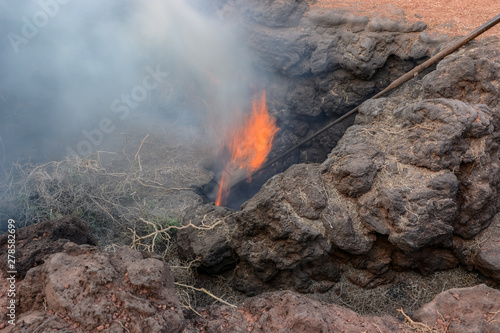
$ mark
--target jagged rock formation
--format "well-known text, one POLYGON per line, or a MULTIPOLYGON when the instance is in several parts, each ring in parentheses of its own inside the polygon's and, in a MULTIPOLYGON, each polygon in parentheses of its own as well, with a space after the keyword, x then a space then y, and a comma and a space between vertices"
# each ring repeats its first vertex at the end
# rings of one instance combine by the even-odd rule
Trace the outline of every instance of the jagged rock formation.
POLYGON ((419 81, 411 82, 389 97, 368 101, 362 105, 354 123, 321 165, 297 164, 270 179, 254 197, 247 201, 228 223, 227 245, 235 251, 240 261, 236 270, 236 289, 255 295, 270 288, 288 288, 309 292, 328 289, 343 272, 354 283, 364 287, 371 287, 390 282, 399 270, 414 270, 422 274, 453 268, 460 263, 469 268, 475 267, 498 282, 498 223, 500 208, 500 112, 498 103, 500 80, 500 41, 494 38, 471 44, 461 51, 443 60, 435 70, 419 81))
POLYGON ((434 331, 446 331, 452 333, 464 333, 495 332, 500 330, 500 322, 494 317, 498 312, 498 305, 500 301, 500 292, 484 285, 480 285, 473 288, 451 289, 440 294, 430 303, 426 304, 416 312, 415 316, 420 322, 412 324, 404 323, 391 315, 377 316, 362 316, 352 311, 336 305, 327 305, 322 303, 289 291, 267 293, 248 299, 237 310, 226 307, 213 306, 204 310, 202 317, 194 317, 188 321, 188 332, 331 332, 365 332, 369 333, 388 332, 417 332, 421 330, 434 331))
MULTIPOLYGON (((237 17, 247 34, 247 42, 254 65, 265 79, 270 112, 278 118, 278 124, 281 129, 277 136, 271 156, 285 150, 323 124, 326 119, 338 117, 387 86, 392 81, 413 67, 416 62, 424 60, 440 48, 445 39, 428 33, 424 22, 409 23, 405 21, 404 13, 400 9, 394 8, 364 16, 356 15, 348 11, 314 7, 314 1, 298 1, 292 0, 270 1, 266 0, 252 1, 227 0, 218 5, 229 19, 237 17)), ((310 145, 302 148, 302 157, 298 152, 274 168, 281 171, 300 160, 322 162, 346 129, 347 122, 317 139, 310 145)))
MULTIPOLYGON (((61 251, 65 243, 69 241, 78 244, 85 244, 96 245, 96 241, 88 224, 83 220, 73 216, 67 216, 57 220, 43 222, 30 226, 30 228, 21 228, 17 225, 16 238, 16 270, 19 277, 23 278, 28 270, 34 266, 43 264, 48 255, 54 253, 61 251)), ((0 258, 3 271, 8 271, 7 266, 7 251, 2 251, 0 258)), ((8 233, 0 235, 0 248, 7 248, 8 240, 8 233)))
MULTIPOLYGON (((324 332, 335 331, 394 332, 416 332, 425 325, 430 330, 446 330, 450 332, 495 332, 500 330, 500 321, 496 320, 500 298, 500 291, 481 285, 469 288, 453 289, 443 292, 410 316, 420 323, 412 323, 390 315, 361 315, 338 305, 326 304, 291 291, 276 291, 249 298, 236 308, 225 305, 214 305, 204 308, 197 308, 198 315, 188 310, 181 312, 168 266, 155 254, 138 252, 128 248, 122 248, 113 253, 99 251, 97 247, 86 244, 78 245, 62 238, 59 242, 64 243, 61 250, 47 249, 43 252, 44 262, 27 268, 26 278, 17 280, 16 326, 0 321, 2 332, 160 332, 324 332)), ((1 275, 0 284, 1 301, 5 300, 9 287, 6 278, 1 275)), ((39 229, 35 224, 19 230, 34 239, 39 229)), ((61 221, 48 221, 45 226, 56 227, 61 221)), ((212 210, 204 213, 219 215, 221 211, 212 210)), ((69 216, 62 221, 72 220, 69 216)))
MULTIPOLYGON (((401 320, 391 316, 363 316, 339 306, 325 304, 290 291, 263 292, 280 289, 322 293, 332 288, 342 275, 359 286, 368 288, 391 282, 400 270, 414 270, 424 275, 461 265, 481 271, 494 282, 500 283, 500 107, 500 41, 492 39, 474 43, 443 60, 434 71, 385 98, 364 103, 354 123, 322 164, 297 164, 270 179, 256 196, 247 201, 239 212, 206 204, 186 211, 182 223, 197 226, 178 231, 179 255, 185 260, 199 259, 201 271, 216 275, 234 269, 234 287, 253 296, 236 309, 218 305, 199 310, 200 318, 181 312, 168 266, 157 255, 124 249, 112 254, 99 251, 85 222, 70 217, 18 230, 21 276, 18 282, 17 327, 0 324, 8 332, 59 331, 148 332, 237 332, 361 330, 369 332, 412 331, 401 320)), ((411 25, 379 16, 361 17, 345 12, 311 10, 307 2, 286 0, 249 2, 233 0, 234 10, 247 16, 244 23, 252 47, 261 51, 253 61, 261 70, 280 74, 268 82, 271 110, 285 127, 276 143, 287 147, 316 128, 325 119, 342 113, 382 87, 416 61, 430 55, 443 41, 430 38, 420 23, 411 25)), ((453 332, 499 332, 500 291, 484 286, 446 291, 410 316, 432 329, 453 332)), ((315 141, 307 150, 318 161, 340 136, 341 132, 315 141)), ((8 289, 2 276, 0 296, 8 289)), ((6 246, 6 237, 1 236, 0 246, 6 246)))
POLYGON ((226 208, 209 205, 200 205, 194 209, 190 209, 186 211, 183 217, 184 226, 192 225, 195 227, 189 227, 178 231, 177 242, 179 257, 184 260, 188 260, 199 259, 198 268, 203 271, 209 274, 218 274, 234 268, 236 264, 236 255, 233 249, 228 245, 227 236, 229 233, 228 226, 233 224, 230 210, 226 208))
MULTIPOLYGON (((175 291, 169 267, 156 254, 142 253, 126 248, 114 253, 101 252, 96 246, 80 245, 66 241, 60 252, 49 254, 50 248, 47 253, 43 264, 29 269, 24 279, 17 282, 16 326, 5 323, 0 326, 7 332, 51 332, 55 330, 67 332, 181 332, 185 324, 175 291)), ((1 290, 3 295, 7 288, 2 280, 1 290)), ((30 227, 23 230, 29 232, 34 229, 30 227)))
POLYGON ((433 301, 425 305, 414 314, 414 319, 430 326, 438 328, 445 329, 449 332, 494 332, 500 330, 500 323, 495 316, 498 315, 498 304, 500 304, 500 292, 484 285, 480 285, 471 288, 451 289, 443 292, 436 296, 433 301))

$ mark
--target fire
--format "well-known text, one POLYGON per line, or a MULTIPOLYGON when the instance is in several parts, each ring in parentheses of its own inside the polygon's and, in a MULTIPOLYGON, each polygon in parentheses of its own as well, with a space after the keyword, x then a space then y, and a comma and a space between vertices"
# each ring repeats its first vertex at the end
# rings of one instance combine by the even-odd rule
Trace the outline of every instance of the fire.
POLYGON ((273 140, 275 135, 279 129, 276 125, 275 119, 270 116, 266 104, 266 94, 264 89, 259 99, 256 95, 253 100, 252 113, 244 118, 242 125, 236 127, 229 131, 228 135, 224 143, 228 150, 230 155, 230 160, 225 162, 224 170, 220 182, 215 204, 219 206, 224 203, 229 194, 231 183, 231 177, 242 173, 246 173, 247 177, 264 164, 271 149, 273 140))

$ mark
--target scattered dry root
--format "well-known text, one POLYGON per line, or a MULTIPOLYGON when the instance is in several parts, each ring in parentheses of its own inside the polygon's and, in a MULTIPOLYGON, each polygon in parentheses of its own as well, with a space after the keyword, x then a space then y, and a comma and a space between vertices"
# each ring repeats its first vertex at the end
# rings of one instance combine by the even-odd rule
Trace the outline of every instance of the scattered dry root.
MULTIPOLYGON (((190 289, 197 291, 202 292, 213 298, 219 302, 223 304, 227 305, 231 307, 236 308, 237 306, 227 302, 221 298, 216 296, 204 288, 198 288, 180 283, 175 283, 177 286, 190 289)), ((189 307, 191 309, 192 309, 190 305, 189 307)))
MULTIPOLYGON (((194 228, 202 231, 216 228, 223 220, 213 221, 196 226, 190 223, 182 227, 179 217, 180 213, 190 204, 188 200, 175 206, 175 211, 164 208, 172 194, 178 194, 177 198, 187 192, 193 191, 192 187, 185 187, 185 183, 203 182, 199 170, 185 165, 195 156, 199 157, 199 152, 191 152, 181 147, 158 147, 159 138, 148 134, 140 138, 134 150, 114 152, 100 151, 86 158, 69 158, 62 161, 54 161, 39 165, 27 165, 14 164, 10 170, 0 177, 0 219, 14 218, 22 226, 71 215, 78 216, 89 223, 101 247, 107 251, 116 251, 123 245, 129 246, 136 250, 154 252, 160 254, 170 266, 176 282, 176 287, 181 303, 195 312, 194 308, 218 302, 232 306, 231 300, 238 300, 242 297, 231 290, 227 279, 217 278, 200 282, 196 277, 197 261, 186 263, 181 261, 177 254, 175 234, 179 229, 194 228), (169 157, 159 156, 159 152, 169 157)), ((0 137, 0 154, 2 150, 0 137)))
POLYGON ((444 333, 444 332, 434 329, 420 322, 416 322, 414 321, 406 314, 405 313, 402 308, 401 309, 397 309, 398 312, 402 314, 402 315, 405 319, 405 324, 415 332, 430 333, 444 333))

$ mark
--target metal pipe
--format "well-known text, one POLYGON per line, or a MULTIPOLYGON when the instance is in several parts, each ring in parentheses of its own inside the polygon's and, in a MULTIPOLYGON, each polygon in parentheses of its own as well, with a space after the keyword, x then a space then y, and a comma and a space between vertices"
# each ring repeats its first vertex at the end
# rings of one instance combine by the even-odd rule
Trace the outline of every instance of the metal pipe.
MULTIPOLYGON (((404 83, 417 76, 423 71, 458 49, 500 22, 500 14, 499 14, 476 29, 472 32, 444 50, 438 53, 420 65, 414 68, 394 81, 386 88, 370 98, 368 100, 379 98, 388 92, 400 86, 404 83)), ((231 187, 236 186, 245 181, 251 178, 260 172, 305 144, 323 133, 335 125, 357 112, 360 107, 360 105, 333 121, 298 143, 278 156, 267 162, 249 176, 243 178, 234 183, 231 187)))

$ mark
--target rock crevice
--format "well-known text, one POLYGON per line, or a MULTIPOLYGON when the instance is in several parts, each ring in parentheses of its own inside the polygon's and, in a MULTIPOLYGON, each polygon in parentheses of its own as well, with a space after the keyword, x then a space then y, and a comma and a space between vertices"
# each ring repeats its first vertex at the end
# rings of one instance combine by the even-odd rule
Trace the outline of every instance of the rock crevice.
POLYGON ((228 226, 227 246, 233 249, 239 261, 235 274, 255 283, 235 282, 239 289, 253 295, 271 288, 288 288, 304 291, 312 291, 324 285, 333 285, 344 270, 353 283, 371 287, 390 282, 397 271, 413 270, 426 275, 438 270, 450 269, 461 263, 470 268, 475 267, 494 279, 499 272, 493 255, 498 253, 496 247, 479 246, 476 257, 470 258, 471 241, 484 234, 500 211, 500 133, 500 112, 496 103, 485 104, 483 85, 500 86, 499 75, 491 75, 481 84, 468 77, 454 75, 460 71, 479 73, 475 69, 488 63, 488 68, 500 62, 500 54, 492 51, 500 47, 499 41, 494 39, 469 45, 457 56, 449 57, 444 60, 454 71, 441 66, 418 82, 411 82, 388 97, 364 102, 355 121, 322 164, 298 164, 271 178, 257 194, 232 215, 234 219, 228 226), (442 96, 440 86, 466 86, 473 90, 469 98, 453 95, 442 96), (481 91, 481 99, 475 98, 477 90, 481 91), (309 267, 316 267, 314 275, 309 267))

